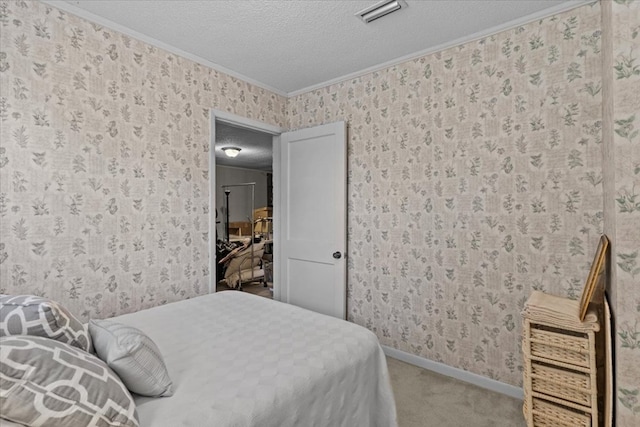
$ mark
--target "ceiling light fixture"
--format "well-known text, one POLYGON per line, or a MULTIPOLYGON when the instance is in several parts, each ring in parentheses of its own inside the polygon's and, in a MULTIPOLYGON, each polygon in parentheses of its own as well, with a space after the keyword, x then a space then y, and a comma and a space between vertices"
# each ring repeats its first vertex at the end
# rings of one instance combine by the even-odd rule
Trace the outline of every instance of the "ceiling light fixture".
POLYGON ((240 148, 236 147, 224 147, 222 149, 227 156, 233 158, 234 158, 238 155, 241 150, 240 148))
POLYGON ((384 0, 366 8, 355 14, 355 16, 359 17, 364 23, 369 23, 377 19, 396 11, 407 7, 407 5, 404 1, 400 0, 384 0))

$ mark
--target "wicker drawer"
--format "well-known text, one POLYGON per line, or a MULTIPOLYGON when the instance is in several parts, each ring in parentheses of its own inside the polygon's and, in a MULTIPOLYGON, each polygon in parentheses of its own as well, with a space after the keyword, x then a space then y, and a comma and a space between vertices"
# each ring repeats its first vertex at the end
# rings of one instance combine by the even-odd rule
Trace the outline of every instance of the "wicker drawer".
POLYGON ((552 396, 586 406, 590 408, 592 402, 591 387, 591 381, 589 375, 555 368, 535 363, 532 363, 531 379, 532 389, 534 391, 552 396))
POLYGON ((532 327, 530 331, 530 337, 531 355, 534 356, 583 367, 589 367, 589 341, 587 337, 581 337, 569 335, 538 329, 532 327))
POLYGON ((547 402, 541 399, 533 398, 533 419, 535 427, 591 427, 591 417, 583 413, 571 410, 555 404, 547 402))

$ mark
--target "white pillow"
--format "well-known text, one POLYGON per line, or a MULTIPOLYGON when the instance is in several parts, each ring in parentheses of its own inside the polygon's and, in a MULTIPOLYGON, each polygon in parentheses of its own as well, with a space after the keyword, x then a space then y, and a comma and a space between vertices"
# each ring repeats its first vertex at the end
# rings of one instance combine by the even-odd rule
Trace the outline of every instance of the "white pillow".
POLYGON ((112 370, 116 372, 126 386, 131 392, 144 396, 156 397, 173 395, 172 384, 163 358, 156 344, 143 332, 136 328, 108 320, 90 320, 89 329, 96 353, 112 370))

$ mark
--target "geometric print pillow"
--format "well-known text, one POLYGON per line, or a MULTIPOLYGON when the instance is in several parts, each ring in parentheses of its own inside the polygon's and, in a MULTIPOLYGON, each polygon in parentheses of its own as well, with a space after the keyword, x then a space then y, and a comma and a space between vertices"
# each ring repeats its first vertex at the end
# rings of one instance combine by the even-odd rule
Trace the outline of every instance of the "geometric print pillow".
POLYGON ((0 295, 0 336, 24 335, 39 336, 49 338, 72 345, 88 352, 92 352, 91 338, 87 328, 74 316, 66 309, 54 301, 41 297, 29 295, 14 296, 6 295, 0 295))
POLYGON ((1 417, 14 422, 29 426, 106 426, 139 427, 134 400, 119 378, 96 356, 61 342, 47 338, 32 336, 12 336, 0 338, 0 399, 1 417))

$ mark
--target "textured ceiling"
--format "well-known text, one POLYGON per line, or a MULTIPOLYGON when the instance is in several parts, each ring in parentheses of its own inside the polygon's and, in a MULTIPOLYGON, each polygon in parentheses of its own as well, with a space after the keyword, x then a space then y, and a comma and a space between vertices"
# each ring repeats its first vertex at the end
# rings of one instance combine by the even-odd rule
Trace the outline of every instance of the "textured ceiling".
POLYGON ((353 14, 379 0, 296 0, 218 0, 214 1, 176 0, 149 1, 133 0, 75 0, 66 2, 47 1, 73 12, 78 8, 97 16, 227 69, 281 93, 293 93, 412 54, 437 47, 468 36, 494 30, 510 22, 543 13, 544 9, 568 7, 585 1, 541 0, 456 0, 440 1, 406 0, 408 7, 366 25, 353 14))
POLYGON ((272 171, 272 135, 251 130, 232 126, 222 123, 216 122, 215 156, 217 165, 238 167, 242 168, 268 171, 272 171), (237 157, 233 158, 228 157, 221 149, 229 146, 241 148, 241 151, 237 157))

